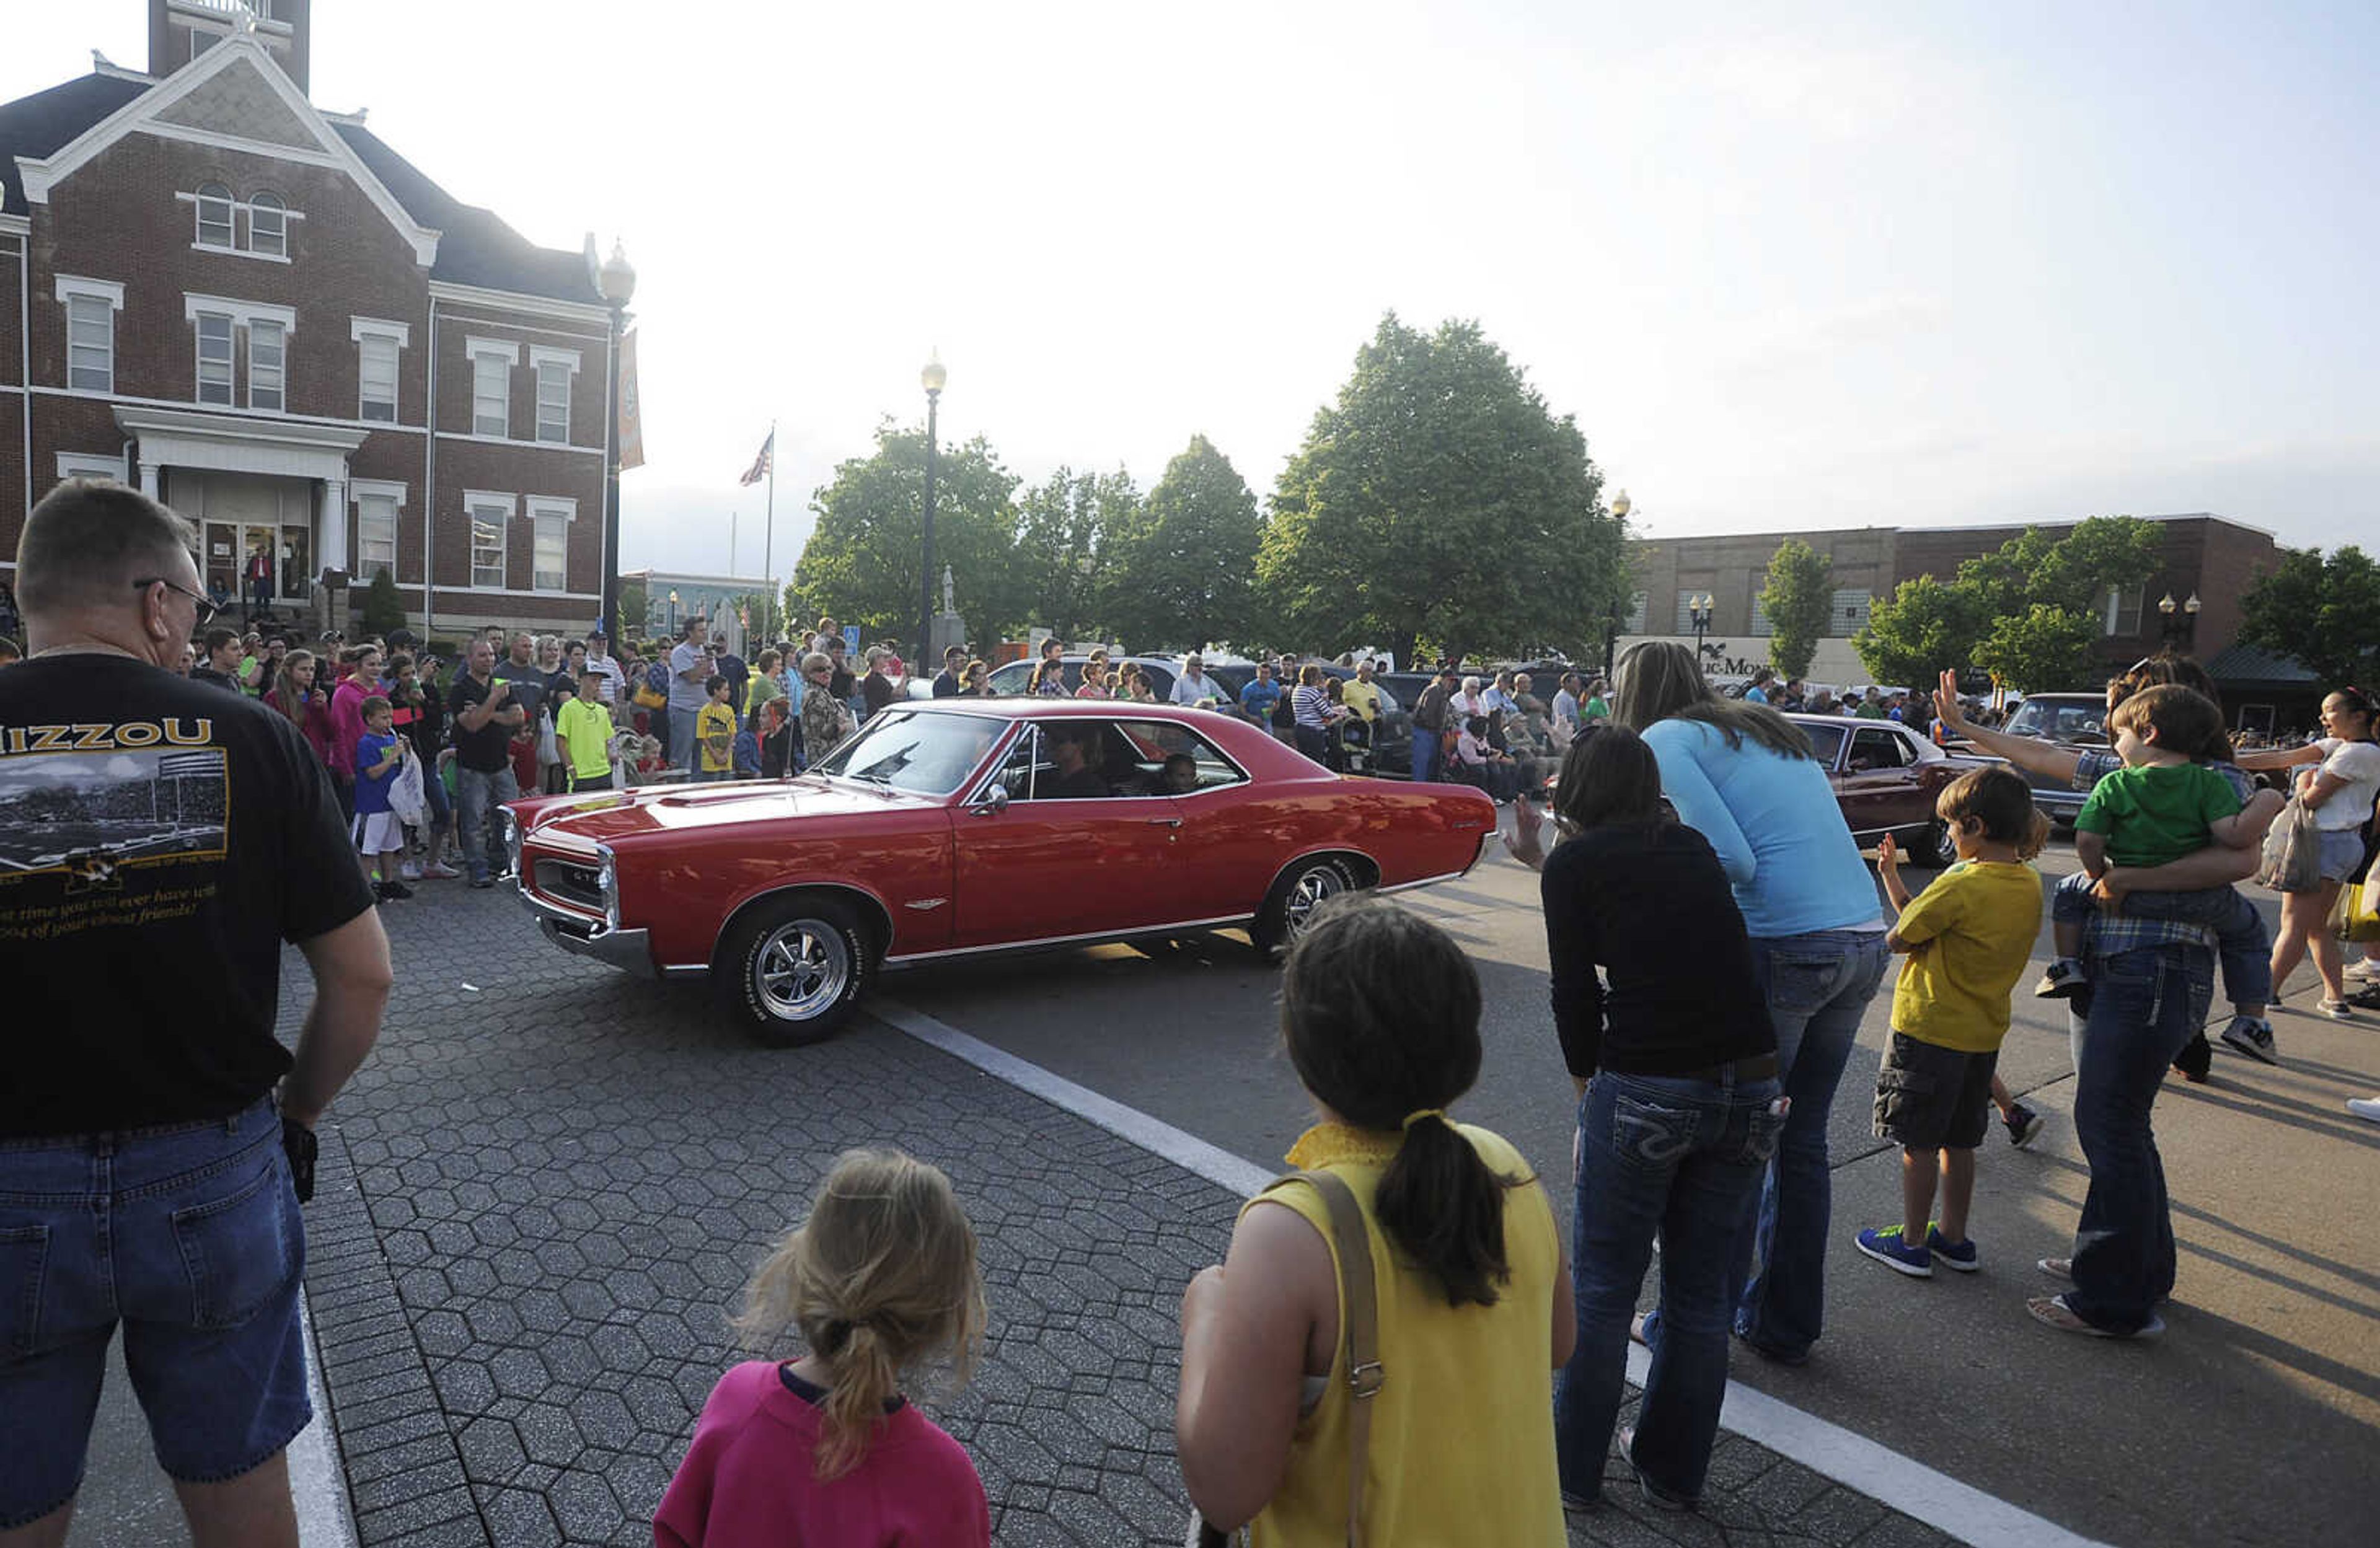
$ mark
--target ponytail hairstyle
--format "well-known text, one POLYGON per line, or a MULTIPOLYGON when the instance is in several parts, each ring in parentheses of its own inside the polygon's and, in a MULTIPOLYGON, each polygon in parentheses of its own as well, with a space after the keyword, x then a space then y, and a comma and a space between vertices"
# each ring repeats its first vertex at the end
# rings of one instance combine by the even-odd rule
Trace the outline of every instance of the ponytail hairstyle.
POLYGON ((791 1324, 832 1374, 815 1469, 820 1481, 840 1477, 859 1464, 900 1385, 902 1371, 947 1353, 955 1378, 963 1384, 979 1350, 985 1319, 976 1234, 945 1174, 896 1150, 856 1149, 843 1153, 818 1191, 808 1220, 780 1240, 752 1278, 733 1324, 749 1348, 765 1351, 791 1324))
POLYGON ((1373 1212, 1395 1250, 1439 1284, 1450 1305, 1494 1304, 1511 1272, 1504 1241, 1503 1191, 1529 1179, 1497 1175, 1441 1111, 1474 1084, 1481 1065, 1481 993, 1475 969, 1452 938, 1439 927, 1376 896, 1351 893, 1324 904, 1288 954, 1281 987, 1283 1035, 1289 1056, 1307 1090, 1333 1113, 1357 1128, 1403 1134, 1377 1188, 1373 1212))

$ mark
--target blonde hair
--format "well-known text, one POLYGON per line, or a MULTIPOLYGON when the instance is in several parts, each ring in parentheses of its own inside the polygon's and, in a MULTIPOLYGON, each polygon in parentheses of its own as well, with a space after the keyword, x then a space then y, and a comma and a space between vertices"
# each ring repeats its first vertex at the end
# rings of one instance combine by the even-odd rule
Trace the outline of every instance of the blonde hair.
POLYGON ((905 1369, 947 1352, 955 1379, 963 1384, 978 1352, 985 1319, 976 1232, 943 1172, 894 1149, 855 1149, 843 1154, 820 1186, 808 1220, 780 1240, 751 1279, 734 1325, 749 1348, 764 1351, 791 1324, 832 1374, 815 1471, 821 1481, 843 1476, 860 1462, 905 1369))

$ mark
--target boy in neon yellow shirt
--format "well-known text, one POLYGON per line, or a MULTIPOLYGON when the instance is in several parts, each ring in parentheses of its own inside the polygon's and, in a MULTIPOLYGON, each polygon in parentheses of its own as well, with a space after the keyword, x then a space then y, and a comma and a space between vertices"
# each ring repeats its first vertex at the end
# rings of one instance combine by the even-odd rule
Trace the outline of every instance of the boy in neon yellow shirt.
POLYGON ((563 703, 556 715, 556 736, 565 765, 569 770, 572 792, 601 791, 613 788, 609 749, 614 730, 609 710, 601 698, 606 679, 591 671, 577 678, 578 695, 563 703))
POLYGON ((1887 944, 1906 956, 1893 998, 1892 1034, 1877 1082, 1874 1131, 1902 1147, 1903 1222, 1861 1231, 1854 1240, 1862 1252, 1911 1277, 1930 1277, 1935 1258, 1961 1273, 1979 1268, 1979 1253, 1967 1230, 1977 1149, 1987 1131, 1998 1051, 2010 1025, 2010 996, 2029 961, 2043 911, 2040 877, 2026 862, 2040 852, 2049 829, 2023 779, 2004 767, 1973 769, 1944 789, 1936 809, 1952 834, 1960 860, 1915 899, 1899 876, 1897 848, 1888 835, 1878 846, 1878 870, 1899 918, 1887 944), (1938 1224, 1932 1219, 1938 1167, 1942 1207, 1938 1224))

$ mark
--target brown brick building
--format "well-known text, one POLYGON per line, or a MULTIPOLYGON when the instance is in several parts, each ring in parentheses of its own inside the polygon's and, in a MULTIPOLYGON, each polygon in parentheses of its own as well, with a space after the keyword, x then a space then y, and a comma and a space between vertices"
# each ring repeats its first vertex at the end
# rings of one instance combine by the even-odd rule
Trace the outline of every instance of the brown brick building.
MULTIPOLYGON (((1864 683, 1868 675, 1848 643, 1865 620, 1871 600, 1922 574, 1949 579, 1962 561, 1991 552, 2024 530, 2022 524, 2002 526, 1888 527, 1646 539, 1634 547, 1638 593, 1633 614, 1623 622, 1620 645, 1648 637, 1692 640, 1690 599, 1709 596, 1712 614, 1706 640, 1726 646, 1712 668, 1720 676, 1744 675, 1767 661, 1769 629, 1758 603, 1768 562, 1780 543, 1795 536, 1832 561, 1836 605, 1809 674, 1813 681, 1836 684, 1864 683)), ((2169 622, 2158 604, 2169 595, 2176 604, 2170 622, 2184 647, 2203 660, 2215 663, 2238 641, 2242 595, 2257 577, 2277 566, 2280 551, 2271 533, 2204 513, 2151 517, 2165 534, 2160 568, 2144 585, 2105 599, 2102 657, 2112 671, 2161 647, 2169 622), (2193 617, 2186 607, 2192 597, 2201 604, 2193 617)), ((2038 523, 2045 534, 2058 538, 2073 530, 2073 523, 2038 523)))
POLYGON ((201 575, 244 598, 258 570, 271 606, 282 617, 310 617, 324 586, 391 573, 417 631, 443 635, 493 622, 584 629, 597 615, 606 566, 602 524, 613 320, 587 254, 537 248, 487 211, 460 204, 352 117, 319 111, 308 100, 310 0, 150 0, 150 71, 98 64, 90 75, 0 106, 0 580, 10 573, 24 512, 63 476, 95 472, 139 484, 200 525, 201 575))

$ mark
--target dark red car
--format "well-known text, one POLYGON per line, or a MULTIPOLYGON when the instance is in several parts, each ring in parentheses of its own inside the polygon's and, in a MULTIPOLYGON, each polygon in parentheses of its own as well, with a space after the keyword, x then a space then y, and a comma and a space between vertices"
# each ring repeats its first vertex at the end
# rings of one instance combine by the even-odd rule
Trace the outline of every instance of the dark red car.
POLYGON ((507 807, 506 830, 523 898, 555 945, 646 976, 710 978, 764 1041, 794 1045, 826 1036, 848 1012, 875 972, 976 953, 1169 936, 1243 925, 1267 951, 1292 941, 1319 901, 1353 888, 1403 889, 1464 875, 1497 832, 1495 807, 1475 789, 1336 777, 1252 725, 1208 710, 1097 701, 949 700, 897 703, 795 779, 527 799, 507 807))
POLYGON ((1862 847, 1873 846, 1886 833, 1893 834, 1908 859, 1919 865, 1948 865, 1958 858, 1945 826, 1934 814, 1941 789, 1968 770, 1998 761, 1949 754, 1909 727, 1895 721, 1791 713, 1785 716, 1809 737, 1815 756, 1827 770, 1847 825, 1862 847))

